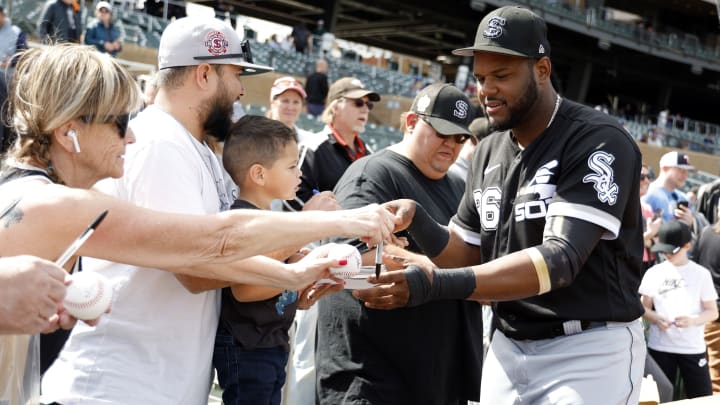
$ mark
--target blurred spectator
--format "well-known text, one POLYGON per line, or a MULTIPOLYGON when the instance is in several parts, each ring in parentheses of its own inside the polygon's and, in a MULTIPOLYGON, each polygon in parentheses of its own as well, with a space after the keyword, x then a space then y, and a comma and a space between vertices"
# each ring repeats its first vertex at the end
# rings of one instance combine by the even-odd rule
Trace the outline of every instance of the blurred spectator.
POLYGON ((7 17, 2 6, 0 6, 0 73, 5 81, 9 82, 12 75, 16 60, 13 56, 16 52, 24 50, 28 48, 24 32, 18 27, 12 23, 9 17, 7 17))
MULTIPOLYGON (((705 267, 710 271, 715 289, 720 295, 720 256, 718 252, 720 249, 720 221, 716 221, 713 225, 706 228, 700 236, 697 245, 694 250, 694 257, 701 266, 705 267)), ((720 393, 720 318, 707 323, 705 329, 705 340, 707 347, 708 361, 713 393, 717 394, 720 393)), ((720 299, 716 302, 720 307, 720 299)))
POLYGON ((280 49, 281 47, 281 45, 277 38, 277 34, 272 34, 268 40, 268 44, 270 48, 275 49, 280 49))
POLYGON ((328 64, 326 60, 322 59, 317 59, 315 66, 315 71, 306 78, 307 108, 308 113, 316 117, 322 114, 325 105, 325 101, 328 94, 329 88, 327 72, 328 68, 328 64))
POLYGON ((82 26, 81 20, 80 7, 79 3, 75 0, 48 0, 44 7, 41 18, 39 22, 39 36, 44 43, 68 42, 79 43, 82 26))
POLYGON ((661 225, 658 241, 653 247, 653 252, 664 254, 666 260, 650 268, 643 277, 639 290, 645 311, 642 317, 650 323, 648 338, 648 352, 661 368, 670 381, 675 381, 679 369, 688 398, 693 398, 712 394, 704 336, 705 324, 718 318, 718 308, 716 302, 718 295, 714 288, 709 270, 688 258, 688 252, 691 246, 691 232, 688 226, 681 221, 674 220, 661 225))
POLYGON ((652 176, 648 165, 643 164, 641 168, 639 192, 639 196, 641 199, 641 210, 646 226, 643 234, 644 240, 643 265, 644 272, 656 263, 656 258, 651 249, 663 220, 659 210, 656 214, 650 205, 643 201, 642 199, 646 194, 652 180, 652 176))
POLYGON ((270 119, 278 120, 291 129, 296 133, 298 143, 305 141, 314 134, 297 127, 296 123, 300 116, 307 96, 302 84, 292 77, 282 77, 275 80, 270 92, 270 108, 267 115, 270 119))
POLYGON ((122 49, 122 45, 120 41, 120 32, 114 25, 112 21, 113 16, 112 11, 112 7, 107 1, 99 1, 95 8, 95 13, 96 19, 91 22, 86 29, 85 38, 85 44, 90 45, 94 45, 100 52, 104 52, 116 56, 122 49))
POLYGON ((318 19, 316 25, 316 29, 312 33, 312 50, 313 54, 318 54, 319 56, 323 56, 321 52, 322 50, 322 46, 323 36, 327 31, 325 28, 323 19, 318 19))
POLYGON ((293 29, 291 33, 292 38, 295 49, 298 53, 305 53, 309 44, 310 40, 310 33, 308 29, 305 25, 305 23, 301 22, 296 25, 293 29))

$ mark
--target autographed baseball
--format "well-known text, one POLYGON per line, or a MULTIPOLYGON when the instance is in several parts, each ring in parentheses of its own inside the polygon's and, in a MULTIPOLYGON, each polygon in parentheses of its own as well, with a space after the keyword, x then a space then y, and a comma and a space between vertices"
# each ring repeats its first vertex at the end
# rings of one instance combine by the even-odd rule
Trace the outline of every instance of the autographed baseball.
POLYGON ((338 260, 347 259, 347 264, 342 266, 330 267, 330 272, 335 276, 343 278, 347 278, 359 274, 362 260, 360 253, 356 247, 348 244, 338 244, 333 246, 328 253, 328 257, 338 260))
POLYGON ((108 309, 112 300, 112 288, 106 277, 96 272, 89 271, 87 272, 82 272, 71 275, 72 282, 67 289, 64 305, 68 313, 81 320, 91 320, 96 319, 108 309))

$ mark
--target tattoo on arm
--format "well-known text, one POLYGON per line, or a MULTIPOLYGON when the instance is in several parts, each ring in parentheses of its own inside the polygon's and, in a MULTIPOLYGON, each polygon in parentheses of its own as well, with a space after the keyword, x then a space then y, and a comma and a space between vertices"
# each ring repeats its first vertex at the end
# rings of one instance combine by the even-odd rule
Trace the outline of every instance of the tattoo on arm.
POLYGON ((0 221, 0 226, 7 229, 12 225, 17 224, 21 222, 24 216, 23 212, 20 208, 16 207, 9 211, 0 221))

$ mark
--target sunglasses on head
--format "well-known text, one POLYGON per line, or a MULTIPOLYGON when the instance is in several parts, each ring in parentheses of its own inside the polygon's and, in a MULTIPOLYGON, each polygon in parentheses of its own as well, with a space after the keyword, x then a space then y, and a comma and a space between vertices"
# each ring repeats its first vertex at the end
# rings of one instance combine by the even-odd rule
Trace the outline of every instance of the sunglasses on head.
POLYGON ((375 104, 371 101, 365 101, 362 99, 350 99, 346 98, 346 100, 351 100, 357 108, 362 108, 365 104, 369 110, 372 110, 375 104))
POLYGON ((457 144, 464 144, 467 140, 471 138, 471 135, 464 134, 444 135, 439 133, 425 117, 424 115, 418 114, 423 122, 424 122, 429 126, 434 129, 436 137, 443 139, 453 138, 457 144))
POLYGON ((93 115, 86 115, 79 117, 82 121, 88 124, 94 122, 103 124, 114 123, 118 131, 119 137, 124 138, 127 131, 130 118, 130 114, 123 114, 121 115, 115 115, 107 116, 100 120, 99 120, 93 115))

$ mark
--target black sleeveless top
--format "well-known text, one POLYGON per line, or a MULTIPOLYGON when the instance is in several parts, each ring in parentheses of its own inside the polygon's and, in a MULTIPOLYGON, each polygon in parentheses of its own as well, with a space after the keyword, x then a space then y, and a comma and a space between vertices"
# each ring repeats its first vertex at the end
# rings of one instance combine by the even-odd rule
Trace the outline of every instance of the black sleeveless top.
MULTIPOLYGON (((42 375, 49 368, 58 356, 70 334, 71 330, 59 329, 53 333, 40 335, 40 369, 42 375)), ((0 171, 0 186, 11 181, 32 176, 40 176, 45 178, 52 182, 54 181, 44 171, 21 168, 5 165, 2 171, 0 171)), ((82 271, 82 262, 80 256, 73 267, 74 271, 82 271)))

